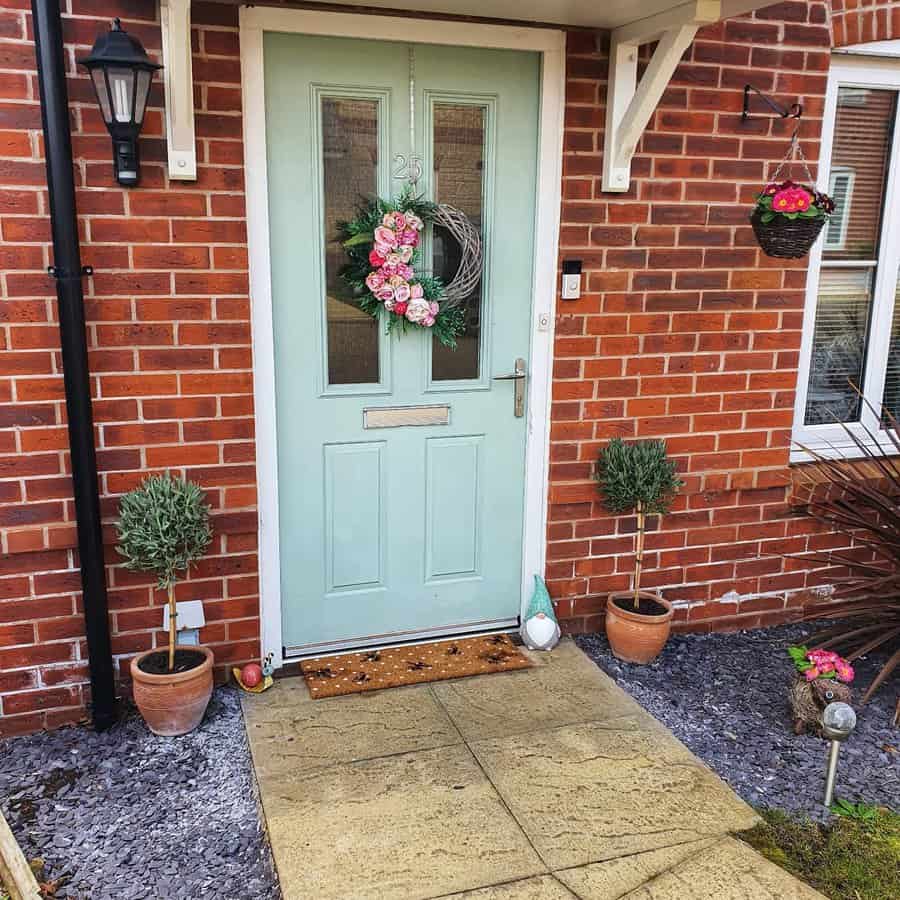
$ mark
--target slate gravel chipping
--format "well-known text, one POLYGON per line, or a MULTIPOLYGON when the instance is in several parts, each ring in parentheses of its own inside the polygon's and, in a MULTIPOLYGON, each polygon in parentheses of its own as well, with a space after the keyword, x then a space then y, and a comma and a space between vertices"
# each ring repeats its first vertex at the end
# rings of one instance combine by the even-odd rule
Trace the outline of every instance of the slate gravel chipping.
POLYGON ((254 777, 237 693, 231 688, 216 689, 202 726, 181 738, 162 738, 152 735, 134 710, 104 735, 80 727, 0 741, 0 798, 6 817, 27 858, 42 857, 48 881, 68 875, 56 896, 81 900, 167 900, 211 898, 218 900, 277 900, 281 897, 268 843, 259 818, 254 777))
MULTIPOLYGON (((828 815, 821 803, 827 742, 812 735, 794 736, 787 700, 787 687, 794 669, 785 647, 801 642, 819 626, 794 625, 729 634, 673 635, 660 657, 647 667, 620 662, 612 654, 604 635, 578 636, 577 643, 608 674, 724 779, 741 797, 754 806, 777 808, 824 820, 828 815)), ((896 701, 898 678, 880 690, 866 707, 857 707, 859 725, 841 750, 836 795, 900 809, 900 731, 891 724, 896 701)), ((857 684, 863 688, 871 682, 878 661, 863 659, 856 662, 857 684)))

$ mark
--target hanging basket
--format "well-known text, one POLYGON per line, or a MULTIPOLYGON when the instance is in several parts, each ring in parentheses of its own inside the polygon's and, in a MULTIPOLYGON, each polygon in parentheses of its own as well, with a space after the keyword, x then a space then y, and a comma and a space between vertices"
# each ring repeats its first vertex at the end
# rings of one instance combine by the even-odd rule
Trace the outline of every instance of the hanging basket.
POLYGON ((763 190, 756 198, 756 205, 749 219, 759 245, 768 257, 798 259, 807 255, 836 207, 832 199, 814 187, 815 182, 798 140, 799 124, 792 135, 787 152, 763 190), (807 181, 804 185, 788 179, 779 183, 779 177, 784 169, 792 164, 796 155, 802 165, 807 181))
POLYGON ((779 217, 769 222, 763 222, 761 213, 757 208, 751 216, 750 221, 757 240, 762 250, 767 256, 779 258, 796 259, 806 256, 818 237, 827 221, 827 216, 819 216, 815 218, 800 218, 789 220, 779 217))

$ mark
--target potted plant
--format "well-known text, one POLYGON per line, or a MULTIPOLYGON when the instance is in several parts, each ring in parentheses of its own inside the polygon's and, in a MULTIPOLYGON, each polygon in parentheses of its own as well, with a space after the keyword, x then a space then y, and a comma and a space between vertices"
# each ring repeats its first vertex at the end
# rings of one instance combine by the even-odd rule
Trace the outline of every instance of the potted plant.
POLYGON ((120 498, 117 551, 125 560, 125 568, 155 574, 159 590, 166 590, 169 613, 168 648, 147 651, 134 658, 130 665, 135 703, 152 732, 166 736, 185 734, 197 727, 202 718, 213 690, 213 653, 203 646, 177 646, 177 612, 175 586, 178 576, 207 551, 212 537, 208 506, 198 485, 167 473, 146 478, 141 485, 120 498))
POLYGON ((789 181, 769 183, 757 197, 755 207, 751 217, 751 224, 758 242, 766 255, 779 258, 801 258, 808 253, 835 208, 833 200, 827 195, 810 186, 789 181))
POLYGON ((625 443, 621 438, 614 438, 600 453, 596 477, 608 509, 615 513, 634 513, 636 517, 636 548, 632 590, 610 594, 607 604, 605 625, 607 635, 615 656, 627 662, 648 663, 660 653, 667 640, 671 629, 672 605, 655 592, 642 591, 640 585, 643 563, 647 515, 665 515, 682 483, 677 475, 674 464, 667 456, 665 442, 658 440, 625 443))

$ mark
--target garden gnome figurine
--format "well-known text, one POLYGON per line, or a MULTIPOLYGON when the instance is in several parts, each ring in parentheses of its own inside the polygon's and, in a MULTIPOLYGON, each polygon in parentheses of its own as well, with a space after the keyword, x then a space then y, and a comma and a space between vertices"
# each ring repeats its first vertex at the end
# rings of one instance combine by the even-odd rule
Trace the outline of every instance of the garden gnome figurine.
POLYGON ((560 629, 556 620, 551 600, 545 584, 542 577, 535 575, 535 588, 526 614, 520 628, 520 634, 525 645, 531 650, 550 650, 557 644, 560 638, 560 629))

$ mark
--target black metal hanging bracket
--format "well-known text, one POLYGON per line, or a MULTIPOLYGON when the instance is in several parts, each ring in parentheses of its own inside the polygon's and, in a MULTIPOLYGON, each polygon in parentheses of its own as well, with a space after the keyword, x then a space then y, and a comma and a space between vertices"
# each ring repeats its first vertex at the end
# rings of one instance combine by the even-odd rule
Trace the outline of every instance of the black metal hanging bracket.
POLYGON ((802 105, 798 103, 794 103, 787 107, 783 106, 758 89, 747 83, 744 88, 744 94, 742 116, 742 121, 746 121, 751 117, 750 104, 750 94, 752 92, 759 96, 768 107, 782 119, 793 118, 798 120, 802 117, 803 111, 802 105))

